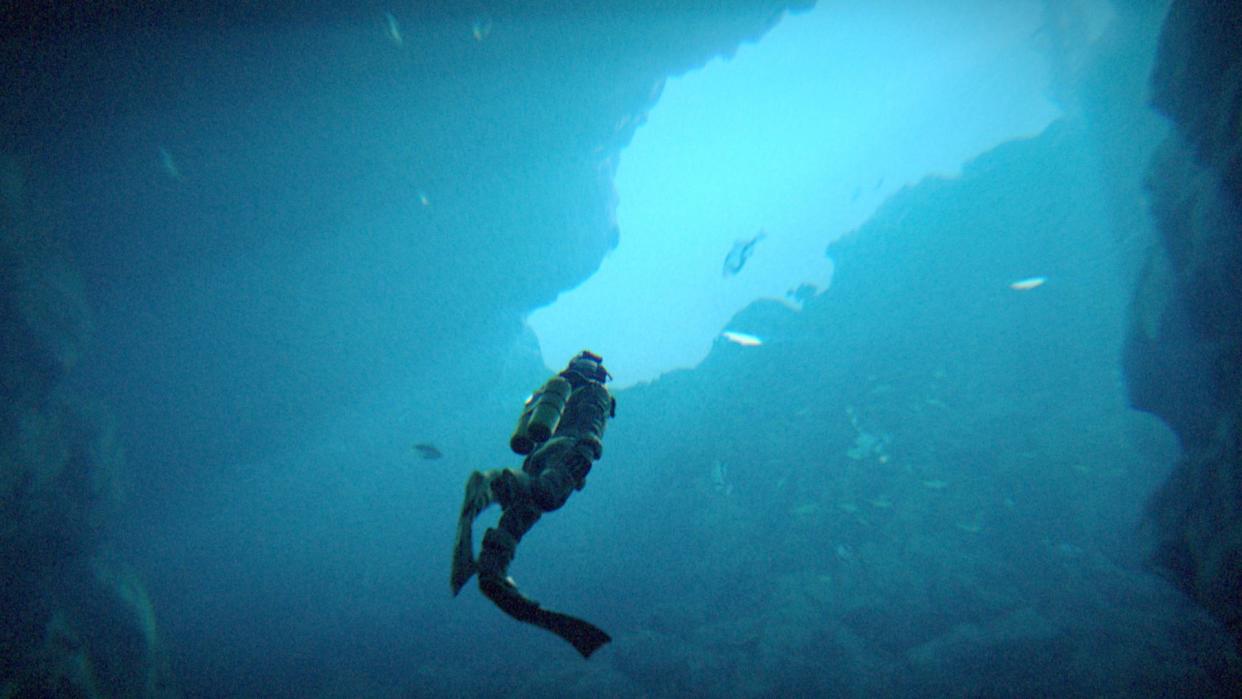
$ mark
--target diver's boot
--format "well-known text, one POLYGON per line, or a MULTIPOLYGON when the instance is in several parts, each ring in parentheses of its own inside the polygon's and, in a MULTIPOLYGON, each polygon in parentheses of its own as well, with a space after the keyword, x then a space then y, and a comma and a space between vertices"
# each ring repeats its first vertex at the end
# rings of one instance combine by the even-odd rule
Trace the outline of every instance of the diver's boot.
POLYGON ((495 499, 491 492, 490 483, 499 472, 493 471, 482 473, 475 470, 468 479, 458 522, 454 546, 450 584, 455 596, 477 570, 473 555, 472 526, 479 513, 491 504, 495 499))
POLYGON ((541 511, 529 500, 530 478, 523 472, 508 470, 497 475, 493 482, 493 492, 498 501, 504 502, 504 510, 496 526, 487 530, 483 536, 476 569, 479 576, 480 587, 488 597, 496 601, 496 595, 504 597, 519 596, 515 584, 508 576, 507 571, 514 557, 518 543, 541 517, 541 511))
POLYGON ((498 527, 488 529, 484 535, 477 565, 480 588, 486 596, 496 602, 498 597, 508 598, 520 595, 512 578, 507 576, 507 570, 515 554, 517 539, 508 532, 498 527))

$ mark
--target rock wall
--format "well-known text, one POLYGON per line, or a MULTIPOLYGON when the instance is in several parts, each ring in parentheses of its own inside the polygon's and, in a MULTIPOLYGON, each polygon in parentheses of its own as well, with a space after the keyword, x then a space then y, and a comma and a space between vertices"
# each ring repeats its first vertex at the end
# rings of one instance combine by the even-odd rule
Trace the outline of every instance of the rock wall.
POLYGON ((1242 293, 1242 49, 1242 5, 1181 0, 1172 4, 1163 31, 1152 81, 1153 105, 1172 120, 1175 129, 1151 161, 1147 184, 1160 241, 1149 253, 1129 313, 1130 326, 1125 351, 1125 369, 1132 405, 1160 416, 1180 438, 1184 454, 1171 478, 1151 501, 1149 515, 1155 562, 1172 576, 1181 588, 1215 613, 1242 639, 1242 293))
POLYGON ((31 223, 25 210, 23 176, 16 161, 0 155, 0 270, 0 346, 4 347, 0 369, 0 524, 0 696, 168 696, 171 690, 156 633, 154 615, 141 582, 125 563, 105 553, 107 525, 122 505, 122 454, 106 410, 66 390, 63 384, 87 346, 90 323, 80 278, 53 236, 31 223))
POLYGON ((100 338, 79 368, 93 387, 111 396, 147 502, 168 501, 190 479, 263 458, 278 444, 299 440, 333 405, 373 399, 381 391, 444 391, 421 399, 445 403, 445 412, 474 410, 470 398, 491 387, 486 372, 460 372, 460 366, 489 362, 520 333, 522 316, 587 279, 617 241, 611 179, 616 157, 659 94, 663 80, 759 38, 796 2, 600 2, 421 3, 336 6, 314 3, 210 11, 181 7, 152 18, 145 9, 50 8, 0 37, 0 63, 15 66, 12 89, 0 89, 0 148, 31 158, 30 189, 65 215, 100 338), (471 20, 484 4, 492 31, 481 42, 471 36, 471 20), (399 45, 385 31, 386 11, 400 24, 399 45), (141 439, 147 433, 180 435, 176 440, 141 439), (178 177, 160 162, 166 152, 178 177))
POLYGON ((744 348, 720 340, 702 365, 618 393, 618 418, 609 427, 607 454, 593 470, 584 496, 557 514, 588 542, 620 542, 592 565, 577 566, 576 541, 545 555, 539 564, 578 581, 582 600, 562 600, 617 634, 613 668, 637 693, 763 696, 1230 696, 1241 667, 1221 627, 1169 585, 1142 571, 1135 534, 1143 497, 1162 481, 1176 448, 1167 428, 1127 407, 1116 369, 1127 296, 1116 261, 1109 183, 1096 176, 1095 135, 1079 122, 1066 119, 1032 139, 1004 144, 966 165, 960 177, 927 179, 895 195, 859 231, 829 247, 835 268, 832 287, 795 314, 774 301, 753 304, 730 325, 766 339, 762 347, 744 348), (1023 292, 1008 284, 1037 272, 1048 276, 1045 285, 1023 292), (620 586, 627 593, 598 603, 591 591, 620 586))

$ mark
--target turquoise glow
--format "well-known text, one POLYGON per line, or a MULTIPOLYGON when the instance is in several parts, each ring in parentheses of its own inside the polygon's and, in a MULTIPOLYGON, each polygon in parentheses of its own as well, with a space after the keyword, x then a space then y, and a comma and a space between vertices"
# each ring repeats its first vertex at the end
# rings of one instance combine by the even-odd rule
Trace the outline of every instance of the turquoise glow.
POLYGON ((1047 95, 1047 66, 1038 48, 1041 20, 1039 3, 979 0, 939 3, 890 0, 883 2, 824 3, 809 13, 788 16, 757 44, 742 46, 733 59, 716 59, 701 70, 669 80, 661 98, 620 159, 617 179, 620 243, 592 278, 528 317, 549 367, 558 367, 583 345, 604 354, 620 386, 653 379, 671 369, 696 366, 737 312, 759 298, 780 299, 797 309, 792 291, 808 283, 818 293, 828 288, 832 266, 824 251, 829 242, 858 227, 893 193, 930 175, 954 176, 964 162, 1007 140, 1036 135, 1060 114, 1047 95), (735 241, 754 237, 761 229, 767 233, 739 275, 722 276, 721 264, 735 241))

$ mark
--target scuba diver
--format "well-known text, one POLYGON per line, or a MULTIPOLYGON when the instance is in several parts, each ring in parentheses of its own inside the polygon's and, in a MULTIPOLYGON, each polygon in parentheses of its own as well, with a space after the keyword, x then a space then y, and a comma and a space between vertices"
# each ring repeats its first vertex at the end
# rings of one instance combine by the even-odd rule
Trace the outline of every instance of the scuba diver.
POLYGON ((521 594, 507 570, 515 554, 517 544, 543 514, 562 507, 574 490, 581 490, 592 465, 602 454, 602 440, 607 419, 615 415, 615 402, 604 384, 610 377, 599 356, 585 350, 571 360, 566 369, 550 379, 526 401, 510 443, 513 452, 526 457, 520 470, 508 468, 472 473, 468 478, 458 524, 452 562, 451 589, 455 596, 476 572, 481 591, 504 612, 516 619, 551 631, 572 644, 586 658, 611 639, 608 634, 586 621, 548 610, 521 594), (476 516, 494 502, 503 508, 498 524, 485 532, 477 561, 473 554, 472 526, 476 516))

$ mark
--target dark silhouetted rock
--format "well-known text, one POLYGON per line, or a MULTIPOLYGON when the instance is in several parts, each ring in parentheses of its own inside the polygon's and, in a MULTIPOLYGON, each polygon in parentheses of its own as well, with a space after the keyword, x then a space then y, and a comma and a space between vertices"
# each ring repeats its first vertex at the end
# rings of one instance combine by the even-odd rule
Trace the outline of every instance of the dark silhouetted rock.
POLYGON ((1150 252, 1132 302, 1124 360, 1131 404, 1162 417, 1180 437, 1184 455, 1171 478, 1150 503, 1150 528, 1154 541, 1154 559, 1185 591, 1216 614, 1242 640, 1242 394, 1242 104, 1242 5, 1179 0, 1171 6, 1164 26, 1152 82, 1153 105, 1172 119, 1175 129, 1153 159, 1147 182, 1161 243, 1150 252))

